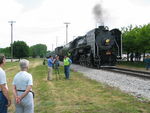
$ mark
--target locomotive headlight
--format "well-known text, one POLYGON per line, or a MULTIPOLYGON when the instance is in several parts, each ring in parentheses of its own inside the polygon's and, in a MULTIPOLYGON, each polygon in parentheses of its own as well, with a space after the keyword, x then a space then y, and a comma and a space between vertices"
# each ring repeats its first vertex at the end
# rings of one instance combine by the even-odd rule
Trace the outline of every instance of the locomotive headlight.
POLYGON ((105 46, 108 46, 110 43, 110 39, 106 39, 105 42, 105 46))
POLYGON ((104 42, 109 43, 110 41, 110 39, 108 39, 104 42))

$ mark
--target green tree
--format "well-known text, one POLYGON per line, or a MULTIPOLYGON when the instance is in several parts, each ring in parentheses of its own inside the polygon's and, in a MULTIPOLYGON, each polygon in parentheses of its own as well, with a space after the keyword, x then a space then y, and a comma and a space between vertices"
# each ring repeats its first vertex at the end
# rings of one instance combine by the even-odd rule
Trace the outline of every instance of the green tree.
POLYGON ((19 58, 19 59, 25 57, 29 57, 29 46, 23 41, 15 41, 13 44, 13 53, 14 57, 19 58))
POLYGON ((149 33, 150 29, 150 24, 147 25, 139 26, 137 26, 133 28, 133 27, 131 24, 130 26, 125 28, 124 26, 122 29, 123 45, 123 49, 127 54, 128 55, 130 53, 135 53, 135 55, 138 54, 144 53, 144 57, 146 52, 150 52, 150 31, 149 33))
POLYGON ((138 39, 139 43, 140 48, 141 46, 141 50, 144 54, 144 57, 146 52, 150 52, 150 45, 149 47, 150 43, 150 24, 147 25, 144 25, 140 30, 140 34, 137 39, 138 39))
POLYGON ((10 47, 5 47, 7 48, 0 48, 0 53, 1 53, 5 54, 6 58, 10 58, 11 57, 10 52, 11 54, 10 49, 10 47))
POLYGON ((33 58, 38 57, 45 57, 47 52, 47 46, 43 44, 37 44, 30 47, 30 56, 35 57, 33 58))
POLYGON ((124 50, 127 54, 127 59, 129 62, 129 53, 133 53, 134 49, 135 39, 134 31, 132 30, 133 28, 131 24, 129 27, 128 25, 128 27, 123 29, 122 27, 122 29, 123 35, 122 33, 123 43, 123 52, 124 50))

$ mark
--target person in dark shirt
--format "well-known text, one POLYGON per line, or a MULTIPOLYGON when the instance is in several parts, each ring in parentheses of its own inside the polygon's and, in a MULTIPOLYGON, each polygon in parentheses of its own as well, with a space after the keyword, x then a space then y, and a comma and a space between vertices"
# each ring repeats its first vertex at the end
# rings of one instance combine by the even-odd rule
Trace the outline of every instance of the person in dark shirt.
POLYGON ((56 81, 58 78, 61 79, 59 69, 60 64, 59 60, 59 56, 56 55, 54 61, 54 68, 56 77, 56 81))
POLYGON ((144 59, 144 61, 146 64, 146 70, 149 70, 150 66, 150 56, 149 55, 145 57, 147 58, 144 59))

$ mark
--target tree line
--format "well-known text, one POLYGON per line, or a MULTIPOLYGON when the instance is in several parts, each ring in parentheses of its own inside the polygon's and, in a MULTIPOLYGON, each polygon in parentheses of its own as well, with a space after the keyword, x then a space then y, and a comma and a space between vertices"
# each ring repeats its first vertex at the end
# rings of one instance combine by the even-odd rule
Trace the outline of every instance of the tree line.
MULTIPOLYGON (((131 25, 127 27, 121 27, 122 35, 123 53, 127 54, 127 59, 129 62, 129 58, 130 56, 130 60, 133 61, 133 56, 138 61, 143 53, 143 57, 145 57, 145 53, 150 53, 150 24, 146 24, 148 25, 138 26, 133 27, 132 25, 131 25)), ((30 47, 25 43, 27 42, 21 41, 15 41, 13 44, 13 54, 15 58, 20 58, 18 59, 25 57, 34 57, 32 58, 39 57, 44 57, 50 54, 52 52, 48 51, 47 50, 47 46, 43 44, 37 44, 30 47)), ((4 48, 0 48, 0 53, 4 53, 7 58, 10 58, 11 56, 11 47, 8 47, 4 48)))
MULTIPOLYGON (((21 41, 14 41, 13 46, 13 57, 16 58, 21 59, 19 58, 30 57, 36 58, 37 57, 42 57, 40 58, 46 57, 47 51, 47 46, 44 44, 37 44, 30 47, 25 43, 27 42, 21 41)), ((5 48, 0 48, 0 53, 4 53, 7 58, 11 58, 11 47, 7 47, 5 48)))
POLYGON ((138 58, 139 60, 141 56, 143 53, 143 57, 145 57, 145 53, 150 53, 150 24, 146 24, 148 25, 138 26, 133 27, 131 24, 130 26, 121 28, 122 34, 123 51, 123 52, 127 54, 127 59, 129 62, 129 57, 131 57, 131 61, 133 61, 133 57, 138 60, 138 58))

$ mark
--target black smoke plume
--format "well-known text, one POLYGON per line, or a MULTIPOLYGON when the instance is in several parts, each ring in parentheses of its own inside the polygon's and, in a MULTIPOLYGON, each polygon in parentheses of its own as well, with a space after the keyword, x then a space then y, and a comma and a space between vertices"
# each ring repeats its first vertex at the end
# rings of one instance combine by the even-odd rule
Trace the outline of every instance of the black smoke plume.
POLYGON ((102 4, 96 4, 93 9, 93 13, 95 17, 96 22, 96 26, 97 24, 100 25, 104 25, 104 18, 103 9, 101 5, 102 4))

